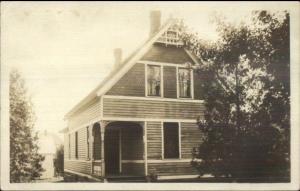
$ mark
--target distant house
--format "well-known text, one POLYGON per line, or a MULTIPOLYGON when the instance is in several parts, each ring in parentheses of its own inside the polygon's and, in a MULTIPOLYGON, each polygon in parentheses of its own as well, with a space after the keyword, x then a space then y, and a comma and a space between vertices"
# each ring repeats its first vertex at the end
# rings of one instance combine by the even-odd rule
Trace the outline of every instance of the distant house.
POLYGON ((160 178, 174 178, 193 177, 197 175, 196 169, 191 166, 192 150, 201 143, 202 134, 196 123, 196 118, 203 116, 204 107, 201 82, 203 77, 188 66, 199 61, 194 55, 183 47, 183 43, 180 37, 180 22, 172 17, 161 26, 161 12, 155 11, 150 14, 150 38, 126 59, 121 62, 121 50, 116 48, 115 55, 116 61, 114 69, 109 76, 71 110, 65 117, 68 122, 68 126, 64 131, 64 171, 73 174, 98 177, 121 176, 145 176, 156 175, 160 178))
POLYGON ((54 158, 55 160, 56 155, 56 151, 58 147, 62 144, 62 142, 58 136, 53 133, 45 131, 38 134, 39 138, 39 153, 45 157, 44 161, 42 163, 42 167, 44 170, 40 179, 49 179, 54 177, 55 175, 54 158))

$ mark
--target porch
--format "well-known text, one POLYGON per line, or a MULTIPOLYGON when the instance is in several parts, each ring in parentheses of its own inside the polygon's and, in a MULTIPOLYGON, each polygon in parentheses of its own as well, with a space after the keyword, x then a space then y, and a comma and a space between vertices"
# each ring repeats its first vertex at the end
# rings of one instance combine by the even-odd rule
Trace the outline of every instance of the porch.
POLYGON ((91 137, 89 140, 89 144, 91 144, 91 151, 90 149, 91 157, 91 174, 94 176, 103 177, 112 179, 119 178, 132 178, 143 177, 146 175, 145 156, 145 148, 146 144, 144 140, 145 133, 144 126, 144 122, 136 122, 114 121, 102 121, 94 124, 91 128, 91 137))

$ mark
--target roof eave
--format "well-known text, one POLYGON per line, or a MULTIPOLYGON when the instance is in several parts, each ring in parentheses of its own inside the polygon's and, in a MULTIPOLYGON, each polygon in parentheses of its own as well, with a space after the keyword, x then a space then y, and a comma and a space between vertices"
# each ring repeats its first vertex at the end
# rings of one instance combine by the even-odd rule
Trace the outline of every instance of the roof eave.
POLYGON ((78 103, 65 115, 64 120, 66 120, 70 117, 79 109, 84 105, 88 103, 89 101, 98 96, 100 96, 106 93, 121 77, 122 76, 131 68, 134 63, 140 59, 143 55, 145 53, 150 49, 152 44, 158 39, 160 35, 162 35, 165 30, 173 23, 174 19, 170 18, 166 22, 157 33, 148 39, 141 49, 130 59, 125 63, 124 64, 120 70, 109 79, 105 79, 89 94, 78 103))

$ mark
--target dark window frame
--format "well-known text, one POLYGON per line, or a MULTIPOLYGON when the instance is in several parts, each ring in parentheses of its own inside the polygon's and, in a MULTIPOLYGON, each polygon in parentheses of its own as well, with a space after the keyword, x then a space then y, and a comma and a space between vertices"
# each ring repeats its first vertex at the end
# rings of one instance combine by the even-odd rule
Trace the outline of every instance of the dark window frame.
POLYGON ((187 68, 182 68, 178 67, 177 77, 178 81, 178 98, 184 98, 189 99, 193 98, 192 93, 193 95, 192 88, 192 84, 193 86, 192 79, 192 70, 187 68), (180 79, 180 70, 184 71, 182 70, 188 71, 189 75, 189 78, 187 84, 188 84, 187 89, 186 96, 184 95, 182 95, 182 91, 185 91, 181 89, 185 85, 183 81, 182 83, 182 79, 180 79))
POLYGON ((86 139, 87 143, 87 159, 90 159, 90 147, 89 140, 90 136, 89 138, 90 134, 89 136, 89 127, 88 126, 86 127, 87 133, 87 141, 86 139))
POLYGON ((179 159, 181 158, 180 149, 181 148, 180 144, 180 124, 176 122, 163 122, 162 126, 163 130, 163 159, 179 159), (175 139, 173 140, 169 140, 173 138, 175 139))
POLYGON ((78 159, 78 131, 76 131, 75 134, 75 158, 78 159))
POLYGON ((71 134, 68 134, 68 158, 71 159, 71 134))
POLYGON ((163 87, 162 83, 163 85, 162 72, 163 72, 162 67, 161 65, 157 65, 147 64, 146 66, 147 70, 146 75, 146 84, 147 82, 146 95, 149 97, 162 97, 163 95, 162 96, 163 90, 162 92, 163 87), (160 69, 159 70, 159 85, 158 90, 156 86, 154 92, 154 93, 149 92, 150 89, 149 88, 151 84, 149 82, 149 68, 151 68, 151 67, 160 69))

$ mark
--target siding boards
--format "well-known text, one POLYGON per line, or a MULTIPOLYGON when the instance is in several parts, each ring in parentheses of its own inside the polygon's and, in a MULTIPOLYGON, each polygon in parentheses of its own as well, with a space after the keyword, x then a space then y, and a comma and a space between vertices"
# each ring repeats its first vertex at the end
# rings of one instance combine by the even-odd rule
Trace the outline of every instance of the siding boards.
POLYGON ((149 174, 164 175, 190 175, 197 174, 197 170, 189 163, 191 162, 181 162, 175 163, 177 162, 173 162, 169 163, 167 162, 165 163, 148 163, 148 172, 149 174))
POLYGON ((73 171, 82 173, 87 174, 91 174, 91 162, 79 161, 71 161, 65 160, 64 163, 64 169, 72 170, 73 171))
POLYGON ((175 46, 167 46, 159 44, 153 44, 149 51, 143 56, 141 60, 154 61, 159 62, 163 62, 179 64, 183 64, 186 62, 188 62, 193 63, 192 59, 189 56, 184 50, 183 48, 178 48, 175 46))
POLYGON ((70 117, 69 121, 69 125, 68 125, 70 129, 71 130, 79 126, 89 122, 94 119, 98 117, 100 117, 100 102, 99 98, 95 98, 89 103, 70 117))
POLYGON ((142 97, 145 96, 145 68, 144 64, 135 64, 116 84, 105 94, 109 95, 113 95, 132 96, 138 96, 142 97))
POLYGON ((74 132, 70 134, 70 154, 72 159, 76 158, 75 157, 75 132, 74 132))
POLYGON ((87 138, 86 134, 87 136, 86 128, 81 128, 78 132, 78 158, 82 160, 87 159, 87 138))
MULTIPOLYGON (((86 132, 86 128, 82 128, 78 131, 78 159, 83 160, 87 159, 87 141, 86 132)), ((75 153, 75 132, 74 132, 70 134, 70 147, 71 159, 72 159, 76 158, 75 153)), ((65 142, 65 146, 66 150, 65 155, 68 159, 69 158, 68 155, 68 143, 69 142, 65 142)), ((66 140, 68 141, 68 135, 65 136, 67 137, 66 140)))
POLYGON ((147 122, 147 153, 148 159, 160 159, 163 157, 161 156, 162 150, 162 142, 161 123, 159 122, 147 122))
POLYGON ((163 74, 164 80, 163 78, 164 86, 164 97, 169 98, 177 98, 177 94, 176 73, 176 67, 168 66, 164 66, 163 69, 163 74))
POLYGON ((203 141, 203 134, 199 128, 198 128, 197 124, 193 123, 181 123, 181 157, 191 159, 192 157, 192 151, 194 147, 198 147, 203 141))
POLYGON ((204 107, 203 103, 183 102, 161 101, 149 100, 138 100, 122 99, 108 98, 104 98, 104 117, 123 117, 146 118, 165 118, 174 119, 178 118, 185 119, 196 119, 203 114, 204 107))

